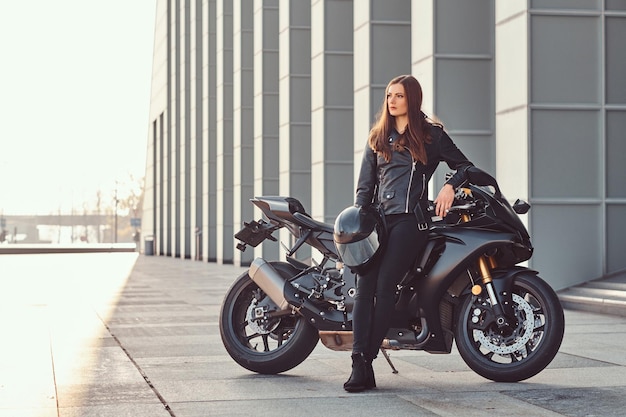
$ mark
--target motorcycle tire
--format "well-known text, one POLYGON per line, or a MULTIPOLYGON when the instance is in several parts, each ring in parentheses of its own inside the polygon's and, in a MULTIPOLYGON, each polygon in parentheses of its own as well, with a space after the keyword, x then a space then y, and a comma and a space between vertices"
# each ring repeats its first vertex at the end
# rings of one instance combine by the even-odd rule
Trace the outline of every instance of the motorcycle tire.
MULTIPOLYGON (((219 322, 221 337, 225 348, 233 360, 246 369, 262 374, 278 374, 294 368, 305 360, 314 349, 319 339, 319 332, 301 316, 296 314, 286 315, 268 320, 252 320, 254 308, 261 302, 275 307, 274 303, 269 300, 263 291, 253 282, 247 272, 237 278, 228 291, 222 303, 219 322)), ((285 270, 277 267, 280 263, 272 263, 285 279, 289 278, 285 270)))
POLYGON ((518 382, 529 378, 539 373, 551 362, 559 350, 564 332, 564 314, 557 295, 551 287, 537 275, 529 272, 516 275, 512 290, 515 318, 509 318, 510 326, 502 330, 495 324, 488 301, 470 294, 462 302, 456 316, 455 336, 457 348, 465 363, 474 371, 485 378, 498 382, 518 382))

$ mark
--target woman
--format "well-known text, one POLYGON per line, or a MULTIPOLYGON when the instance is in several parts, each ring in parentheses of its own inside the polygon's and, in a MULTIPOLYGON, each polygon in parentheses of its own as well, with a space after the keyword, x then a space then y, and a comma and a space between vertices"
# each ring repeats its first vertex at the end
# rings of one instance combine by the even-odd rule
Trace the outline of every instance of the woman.
POLYGON ((466 180, 465 171, 472 164, 454 144, 441 125, 430 122, 421 110, 422 100, 422 90, 418 81, 411 75, 402 75, 391 80, 386 89, 386 96, 377 119, 369 134, 368 145, 364 151, 356 193, 355 206, 379 205, 384 215, 387 228, 387 236, 383 251, 364 274, 359 276, 353 314, 353 326, 352 373, 344 386, 345 391, 356 392, 376 387, 372 365, 390 325, 389 320, 394 309, 395 286, 408 270, 418 253, 422 251, 426 243, 428 232, 422 208, 427 206, 428 198, 427 184, 441 160, 456 172, 444 185, 434 201, 437 215, 444 217, 453 203, 456 188, 466 180))

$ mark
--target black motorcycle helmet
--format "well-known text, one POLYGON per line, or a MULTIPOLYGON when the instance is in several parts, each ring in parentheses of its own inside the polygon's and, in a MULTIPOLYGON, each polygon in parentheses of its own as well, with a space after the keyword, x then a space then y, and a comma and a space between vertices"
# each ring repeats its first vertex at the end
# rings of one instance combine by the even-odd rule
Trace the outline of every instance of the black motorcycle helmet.
POLYGON ((372 262, 380 250, 383 242, 383 233, 382 220, 378 212, 372 206, 364 207, 358 207, 352 206, 343 210, 338 216, 335 221, 334 228, 334 242, 343 263, 357 273, 363 273, 372 262))

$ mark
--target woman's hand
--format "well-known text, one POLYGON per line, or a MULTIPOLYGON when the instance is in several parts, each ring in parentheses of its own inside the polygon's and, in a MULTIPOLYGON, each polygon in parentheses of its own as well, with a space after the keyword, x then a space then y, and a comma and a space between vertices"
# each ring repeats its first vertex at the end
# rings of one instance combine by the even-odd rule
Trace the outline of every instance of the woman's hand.
POLYGON ((444 217, 447 215, 448 210, 452 205, 454 201, 455 192, 453 186, 449 184, 445 184, 440 191, 437 197, 434 201, 436 208, 436 212, 437 216, 444 217))

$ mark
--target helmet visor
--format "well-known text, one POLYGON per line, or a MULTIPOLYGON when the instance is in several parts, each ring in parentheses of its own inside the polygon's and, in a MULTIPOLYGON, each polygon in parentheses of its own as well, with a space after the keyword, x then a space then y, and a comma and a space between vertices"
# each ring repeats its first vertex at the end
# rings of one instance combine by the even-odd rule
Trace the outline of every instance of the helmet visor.
POLYGON ((376 252, 379 246, 378 233, 374 230, 365 238, 359 241, 347 243, 336 243, 337 249, 345 265, 351 267, 355 267, 363 265, 369 261, 376 252))

